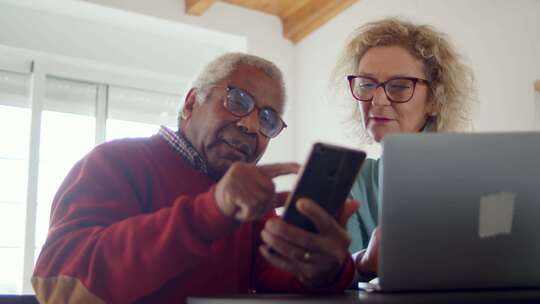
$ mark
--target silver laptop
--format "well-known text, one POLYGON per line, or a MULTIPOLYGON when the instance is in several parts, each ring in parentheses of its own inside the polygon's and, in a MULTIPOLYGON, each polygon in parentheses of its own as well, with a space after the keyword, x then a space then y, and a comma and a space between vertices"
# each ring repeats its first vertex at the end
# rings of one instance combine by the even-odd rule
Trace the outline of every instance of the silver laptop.
POLYGON ((437 134, 426 134, 390 136, 384 140, 380 179, 381 184, 379 221, 381 229, 381 242, 379 262, 379 288, 385 291, 436 290, 490 288, 509 288, 540 287, 540 133, 437 134))

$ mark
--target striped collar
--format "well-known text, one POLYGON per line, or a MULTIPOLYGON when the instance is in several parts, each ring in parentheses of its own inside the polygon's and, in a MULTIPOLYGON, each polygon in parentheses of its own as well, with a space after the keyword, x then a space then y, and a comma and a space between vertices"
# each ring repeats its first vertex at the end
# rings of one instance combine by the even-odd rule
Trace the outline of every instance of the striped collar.
POLYGON ((165 139, 178 153, 182 156, 197 170, 203 174, 210 176, 208 168, 206 162, 199 153, 182 133, 173 131, 164 126, 161 126, 158 135, 165 139))

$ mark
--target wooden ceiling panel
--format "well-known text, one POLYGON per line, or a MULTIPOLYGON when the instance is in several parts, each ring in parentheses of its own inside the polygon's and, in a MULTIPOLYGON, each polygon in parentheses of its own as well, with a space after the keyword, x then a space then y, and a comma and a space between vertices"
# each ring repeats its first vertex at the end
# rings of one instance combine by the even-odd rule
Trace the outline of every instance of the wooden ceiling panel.
MULTIPOLYGON (((227 3, 240 6, 278 16, 281 20, 283 25, 283 35, 294 43, 296 43, 347 8, 359 0, 221 0, 227 3)), ((199 16, 217 0, 186 0, 186 13, 199 16)))
POLYGON ((318 0, 312 0, 282 20, 283 26, 283 33, 285 37, 296 43, 331 19, 356 2, 356 0, 342 0, 338 1, 318 0))
POLYGON ((216 0, 186 0, 185 3, 185 9, 187 14, 197 16, 201 16, 209 7, 213 5, 216 0))
POLYGON ((223 0, 223 2, 240 6, 260 11, 274 15, 279 15, 284 8, 287 7, 287 2, 291 2, 287 0, 223 0))
POLYGON ((296 11, 309 4, 310 0, 299 0, 297 1, 286 1, 287 5, 283 7, 279 15, 282 20, 287 17, 296 12, 296 11))

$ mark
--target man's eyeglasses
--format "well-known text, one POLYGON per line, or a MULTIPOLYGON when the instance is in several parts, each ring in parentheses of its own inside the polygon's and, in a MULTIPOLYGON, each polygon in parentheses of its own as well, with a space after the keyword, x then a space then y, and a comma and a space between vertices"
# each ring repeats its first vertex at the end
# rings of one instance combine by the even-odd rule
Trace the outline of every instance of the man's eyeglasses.
POLYGON ((278 113, 273 109, 269 107, 257 107, 254 98, 247 92, 241 89, 227 85, 226 89, 227 91, 224 100, 224 107, 232 114, 238 117, 244 117, 250 114, 254 109, 258 109, 258 117, 260 128, 260 132, 265 136, 269 138, 274 138, 287 126, 278 113))
POLYGON ((359 101, 368 102, 372 102, 376 89, 382 86, 389 101, 396 103, 404 103, 410 101, 414 94, 417 83, 423 83, 430 86, 430 82, 424 79, 413 77, 396 77, 383 82, 378 82, 377 80, 367 77, 361 76, 349 75, 347 78, 352 96, 359 101))

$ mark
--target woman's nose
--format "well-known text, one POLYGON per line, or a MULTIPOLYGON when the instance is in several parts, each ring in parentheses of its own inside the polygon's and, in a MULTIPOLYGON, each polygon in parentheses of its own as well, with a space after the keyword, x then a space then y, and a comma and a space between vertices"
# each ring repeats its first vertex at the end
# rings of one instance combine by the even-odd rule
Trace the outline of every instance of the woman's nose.
POLYGON ((390 105, 391 103, 387 96, 383 86, 380 86, 376 88, 373 94, 372 105, 376 105, 381 106, 390 105))

